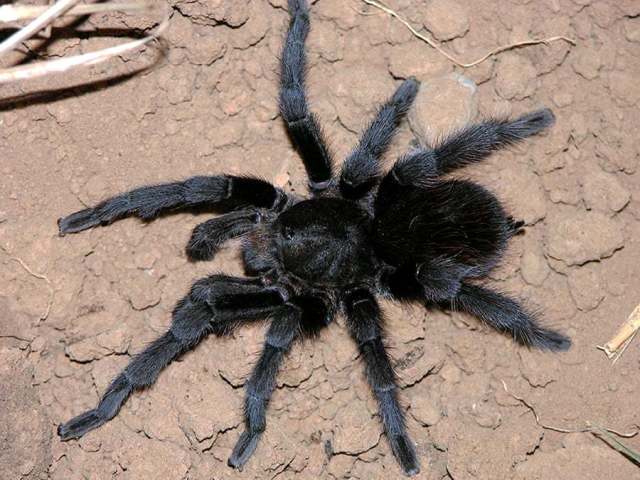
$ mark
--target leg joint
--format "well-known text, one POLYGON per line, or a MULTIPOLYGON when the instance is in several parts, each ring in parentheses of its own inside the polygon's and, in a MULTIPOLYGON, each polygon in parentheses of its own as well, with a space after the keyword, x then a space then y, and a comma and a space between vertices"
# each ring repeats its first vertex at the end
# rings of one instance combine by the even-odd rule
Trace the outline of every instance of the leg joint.
POLYGON ((384 395, 390 392, 396 391, 398 387, 395 384, 391 383, 386 383, 384 384, 372 386, 376 396, 386 396, 384 395))
POLYGON ((376 347, 376 343, 381 340, 380 332, 379 329, 371 327, 360 329, 356 334, 356 339, 358 346, 362 351, 367 346, 374 348, 376 347))

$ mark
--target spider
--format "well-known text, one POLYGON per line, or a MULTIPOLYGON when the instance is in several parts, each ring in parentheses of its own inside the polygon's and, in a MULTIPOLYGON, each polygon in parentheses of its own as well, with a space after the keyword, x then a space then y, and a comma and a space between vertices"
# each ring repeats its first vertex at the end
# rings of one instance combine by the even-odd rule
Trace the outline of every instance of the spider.
POLYGON ((407 476, 420 472, 413 441, 408 437, 392 363, 385 347, 383 315, 376 296, 403 302, 415 302, 468 312, 524 346, 554 351, 569 349, 570 339, 545 327, 517 301, 476 283, 498 263, 510 238, 522 230, 524 223, 509 217, 497 199, 484 188, 472 182, 447 178, 447 174, 468 164, 481 161, 492 152, 540 132, 554 123, 553 113, 546 108, 512 119, 493 119, 465 127, 433 147, 417 146, 401 157, 385 175, 380 164, 396 129, 414 101, 419 85, 415 79, 406 79, 380 108, 337 174, 317 120, 309 109, 305 87, 305 41, 310 29, 309 8, 305 0, 288 0, 290 20, 280 64, 280 111, 292 142, 302 158, 309 180, 310 198, 298 198, 257 177, 221 175, 192 177, 185 181, 138 188, 58 220, 60 235, 78 232, 133 215, 148 221, 174 209, 211 207, 226 213, 196 226, 185 251, 192 260, 211 260, 224 242, 241 236, 246 279, 217 274, 198 280, 173 310, 171 327, 134 358, 111 383, 96 407, 57 427, 62 440, 78 438, 113 418, 133 391, 153 384, 165 366, 210 334, 229 335, 239 327, 266 319, 270 322, 260 357, 245 385, 244 429, 227 463, 240 470, 253 453, 266 426, 266 410, 276 384, 276 376, 287 352, 297 339, 315 337, 341 313, 344 317, 366 367, 366 376, 379 405, 379 413, 392 452, 407 476))

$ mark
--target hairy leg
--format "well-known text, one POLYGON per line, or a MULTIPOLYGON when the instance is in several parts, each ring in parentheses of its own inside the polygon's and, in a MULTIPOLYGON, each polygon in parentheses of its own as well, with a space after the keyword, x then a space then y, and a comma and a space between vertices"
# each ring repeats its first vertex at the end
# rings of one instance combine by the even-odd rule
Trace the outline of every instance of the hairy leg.
POLYGON ((413 271, 402 269, 391 269, 382 278, 382 288, 392 299, 408 302, 422 301, 432 305, 437 304, 442 308, 465 312, 478 318, 491 327, 502 333, 509 335, 519 344, 543 350, 558 351, 568 350, 571 345, 571 340, 563 334, 541 326, 537 316, 527 311, 515 300, 487 288, 460 281, 457 286, 455 295, 447 299, 434 297, 430 298, 425 293, 424 286, 420 282, 413 271))
POLYGON ((288 5, 290 16, 290 23, 281 57, 280 92, 280 111, 294 145, 300 154, 309 178, 310 188, 315 191, 320 191, 328 187, 332 176, 332 160, 318 122, 309 109, 305 87, 305 70, 306 66, 305 43, 310 27, 308 6, 306 0, 289 0, 288 5))
POLYGON ((383 275, 381 281, 382 290, 389 296, 395 300, 410 302, 420 301, 435 302, 447 300, 454 298, 460 290, 462 282, 469 267, 456 264, 448 259, 434 259, 415 266, 407 265, 401 268, 389 268, 383 275))
POLYGON ((542 109, 524 115, 513 120, 490 120, 465 127, 446 138, 437 146, 433 148, 416 148, 400 158, 389 173, 385 176, 384 183, 388 184, 426 186, 432 185, 439 176, 470 164, 482 161, 495 151, 518 142, 530 136, 534 135, 551 126, 554 122, 553 112, 547 109, 542 109))
POLYGON ((363 134, 357 146, 345 161, 342 170, 340 182, 340 189, 343 196, 350 198, 360 198, 370 190, 378 179, 380 172, 380 158, 386 151, 400 122, 412 105, 420 84, 414 79, 408 79, 402 83, 390 99, 380 107, 375 117, 363 134))
POLYGON ((382 422, 393 453, 406 475, 411 476, 417 474, 420 470, 413 443, 407 434, 404 415, 397 398, 397 384, 390 360, 382 339, 382 315, 375 299, 370 293, 364 290, 358 290, 347 295, 345 302, 348 326, 354 339, 357 343, 362 357, 365 363, 367 378, 378 401, 382 422))
POLYGON ((259 220, 259 212, 248 210, 243 211, 233 212, 207 221, 196 226, 192 234, 186 249, 187 255, 193 260, 211 260, 215 255, 223 243, 231 239, 236 238, 249 232, 254 229, 259 220))
POLYGON ((453 259, 447 258, 436 258, 422 263, 417 267, 415 277, 422 287, 424 297, 427 301, 434 302, 454 298, 458 293, 461 287, 463 280, 473 268, 456 263, 453 259))
POLYGON ((268 209, 278 207, 283 200, 285 194, 269 183, 256 178, 229 176, 198 176, 179 182, 141 187, 106 200, 93 207, 79 211, 58 220, 60 234, 75 233, 100 225, 109 224, 118 219, 130 216, 136 216, 145 220, 152 220, 164 212, 180 208, 206 206, 228 206, 232 208, 241 208, 249 206, 268 209))
POLYGON ((394 300, 409 303, 416 302, 424 300, 423 291, 423 286, 416 280, 416 269, 411 265, 399 268, 388 268, 383 274, 381 278, 381 289, 385 296, 394 300))
POLYGON ((502 294, 493 291, 485 287, 463 283, 457 296, 452 300, 443 305, 455 310, 463 311, 475 316, 496 330, 511 336, 516 342, 522 345, 543 350, 558 351, 564 351, 569 349, 571 345, 570 339, 561 333, 545 328, 541 325, 535 315, 527 311, 516 301, 502 294))
POLYGON ((434 149, 439 174, 446 173, 471 163, 475 163, 484 159, 494 151, 516 143, 528 137, 536 134, 553 125, 555 118, 551 110, 547 109, 541 109, 521 116, 513 120, 490 120, 466 127, 450 136, 434 149))
POLYGON ((81 437, 88 432, 102 425, 113 418, 133 391, 150 386, 156 381, 161 371, 178 356, 194 347, 210 333, 227 334, 242 323, 254 320, 282 305, 282 299, 277 292, 266 290, 255 281, 221 276, 212 276, 195 283, 189 295, 182 299, 174 309, 171 327, 165 334, 158 338, 132 359, 128 366, 113 380, 102 397, 97 407, 74 418, 58 427, 58 435, 64 440, 81 437), (244 309, 238 307, 244 305, 244 309))
POLYGON ((279 368, 285 356, 295 339, 302 334, 309 333, 309 323, 317 327, 326 325, 327 309, 321 300, 304 297, 294 297, 274 314, 272 322, 266 336, 264 348, 250 378, 245 386, 246 391, 245 402, 245 430, 240 436, 228 461, 229 466, 240 469, 248 460, 256 449, 260 438, 266 427, 266 410, 273 392, 276 386, 276 379, 279 368))
POLYGON ((228 461, 229 466, 240 469, 248 460, 255 450, 259 440, 266 427, 266 409, 275 386, 277 373, 286 353, 298 334, 299 313, 295 308, 287 306, 281 308, 274 316, 270 327, 267 333, 264 347, 260 357, 245 387, 246 391, 245 402, 245 430, 240 436, 228 461))

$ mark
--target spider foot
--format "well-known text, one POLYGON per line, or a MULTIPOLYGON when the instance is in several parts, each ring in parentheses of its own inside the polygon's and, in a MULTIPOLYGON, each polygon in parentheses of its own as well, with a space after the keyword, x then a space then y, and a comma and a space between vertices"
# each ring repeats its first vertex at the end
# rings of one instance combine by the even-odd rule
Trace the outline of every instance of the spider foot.
POLYGON ((525 222, 522 220, 516 220, 512 217, 510 215, 507 219, 508 225, 511 235, 517 235, 525 232, 524 231, 525 222))
POLYGON ((63 441, 80 438, 88 432, 100 426, 106 422, 96 410, 90 410, 76 417, 64 424, 58 426, 57 432, 61 439, 63 441))
POLYGON ((414 101, 420 87, 420 82, 414 77, 410 77, 404 81, 392 96, 391 101, 398 105, 401 109, 405 111, 409 109, 414 101))
POLYGON ((87 208, 62 218, 58 219, 59 235, 63 236, 68 233, 75 233, 86 230, 101 224, 101 221, 93 208, 87 208))
POLYGON ((544 108, 539 110, 528 113, 518 118, 512 122, 510 128, 512 133, 522 138, 535 134, 551 126, 555 123, 555 116, 551 110, 547 108, 544 108))
POLYGON ((569 337, 553 330, 537 327, 527 340, 529 345, 542 350, 555 351, 568 351, 572 343, 569 337))
POLYGON ((228 460, 228 466, 241 470, 244 465, 255 451, 262 433, 250 433, 245 431, 241 435, 236 444, 231 455, 228 460))
POLYGON ((406 435, 392 435, 389 441, 393 452, 406 476, 414 476, 420 472, 420 468, 412 442, 406 435))

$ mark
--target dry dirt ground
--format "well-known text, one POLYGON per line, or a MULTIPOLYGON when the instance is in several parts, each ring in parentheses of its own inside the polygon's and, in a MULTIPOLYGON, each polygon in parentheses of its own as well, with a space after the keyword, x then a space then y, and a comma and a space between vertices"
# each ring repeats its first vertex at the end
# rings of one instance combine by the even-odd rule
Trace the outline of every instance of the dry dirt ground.
MULTIPOLYGON (((210 338, 165 371, 152 389, 134 394, 117 418, 81 440, 61 443, 55 434, 56 425, 94 405, 111 377, 168 325, 172 307, 194 280, 213 271, 241 272, 236 247, 225 248, 213 264, 190 264, 183 249, 193 227, 204 219, 190 214, 171 215, 146 225, 133 218, 77 235, 57 237, 56 218, 135 186, 201 174, 224 172, 259 174, 290 190, 304 191, 303 170, 287 139, 277 112, 277 61, 287 17, 283 0, 167 0, 173 11, 164 58, 151 49, 110 66, 1 89, 0 105, 0 470, 6 479, 144 479, 401 478, 401 474, 380 431, 375 404, 364 381, 356 350, 340 321, 322 334, 321 341, 297 346, 288 359, 270 408, 268 430, 244 472, 230 471, 225 462, 241 428, 242 385, 259 351, 263 328, 246 329, 228 339, 210 338)), ((527 351, 464 315, 385 305, 396 367, 403 385, 402 396, 422 463, 421 479, 565 479, 640 478, 638 467, 587 433, 564 434, 547 427, 579 430, 587 420, 624 432, 638 429, 640 342, 634 343, 614 367, 595 346, 607 341, 640 300, 640 187, 638 126, 640 122, 640 2, 633 0, 481 0, 466 8, 463 0, 389 1, 412 25, 424 26, 452 52, 469 60, 498 45, 530 37, 565 35, 577 39, 575 47, 563 41, 513 50, 465 71, 455 67, 393 20, 356 1, 319 0, 312 6, 310 97, 340 159, 344 157, 376 104, 392 92, 399 79, 414 75, 424 82, 411 122, 415 132, 431 138, 477 116, 523 112, 546 104, 555 110, 558 124, 547 134, 495 156, 481 166, 463 173, 491 187, 516 217, 527 220, 526 233, 513 241, 504 264, 489 281, 543 311, 548 322, 569 333, 575 343, 569 353, 556 355, 527 351)), ((79 23, 81 39, 68 30, 54 31, 55 39, 37 50, 39 56, 69 55, 108 45, 127 28, 147 29, 155 22, 110 14, 79 23)), ((413 135, 405 124, 388 161, 405 149, 413 135)), ((624 441, 640 450, 640 436, 624 441)))

